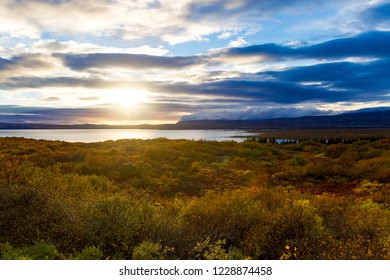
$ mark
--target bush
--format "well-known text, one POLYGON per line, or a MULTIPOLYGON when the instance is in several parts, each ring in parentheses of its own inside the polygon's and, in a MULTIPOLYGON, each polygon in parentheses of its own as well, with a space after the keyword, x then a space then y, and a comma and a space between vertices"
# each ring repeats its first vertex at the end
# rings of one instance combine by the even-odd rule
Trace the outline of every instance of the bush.
POLYGON ((53 260, 58 259, 60 255, 55 246, 55 245, 47 243, 42 241, 39 241, 34 244, 35 245, 29 246, 23 249, 24 255, 29 258, 35 260, 53 260))
POLYGON ((143 239, 142 226, 152 215, 152 207, 141 199, 134 199, 117 195, 101 199, 90 206, 88 211, 86 227, 85 226, 87 240, 87 244, 96 245, 103 250, 104 255, 114 259, 119 258, 127 258, 131 257, 132 248, 143 239))
POLYGON ((143 241, 143 242, 136 246, 133 251, 132 258, 135 260, 161 260, 168 259, 169 253, 174 251, 174 247, 163 247, 160 243, 156 243, 149 241, 143 241))
POLYGON ((0 244, 0 251, 1 259, 6 260, 52 260, 59 259, 60 255, 55 246, 55 245, 41 241, 35 242, 35 244, 21 248, 15 248, 11 246, 8 242, 0 244))
POLYGON ((207 239, 201 242, 198 242, 194 249, 192 250, 196 253, 195 257, 196 259, 213 260, 227 260, 229 259, 229 255, 223 247, 223 246, 227 244, 225 240, 217 240, 216 242, 212 243, 209 237, 207 239))
POLYGON ((102 260, 103 258, 103 253, 101 249, 97 247, 93 246, 88 247, 84 248, 76 258, 78 260, 102 260))
POLYGON ((3 260, 25 260, 30 259, 23 255, 23 254, 22 250, 13 248, 8 242, 4 243, 0 243, 0 259, 3 260))

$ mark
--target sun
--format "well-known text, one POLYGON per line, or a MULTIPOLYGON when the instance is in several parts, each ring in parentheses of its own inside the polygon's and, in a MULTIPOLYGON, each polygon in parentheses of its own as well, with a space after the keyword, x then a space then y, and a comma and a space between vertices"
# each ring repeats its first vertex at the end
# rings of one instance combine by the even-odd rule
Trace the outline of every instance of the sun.
POLYGON ((121 89, 119 90, 111 91, 106 95, 107 99, 106 101, 114 105, 118 105, 126 109, 134 108, 140 105, 141 104, 149 102, 149 99, 146 91, 142 90, 125 89, 121 89))
POLYGON ((105 123, 109 123, 114 125, 123 124, 138 124, 142 120, 151 116, 151 109, 150 107, 153 102, 151 99, 152 94, 148 91, 141 89, 128 89, 122 88, 120 89, 112 89, 102 90, 100 100, 100 104, 109 110, 109 115, 111 120, 106 120, 105 123))

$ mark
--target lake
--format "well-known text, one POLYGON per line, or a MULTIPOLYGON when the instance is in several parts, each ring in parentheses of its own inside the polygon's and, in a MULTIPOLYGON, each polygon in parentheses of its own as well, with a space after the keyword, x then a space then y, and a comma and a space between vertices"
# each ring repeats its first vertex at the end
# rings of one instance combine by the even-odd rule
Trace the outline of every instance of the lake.
POLYGON ((33 129, 29 130, 25 129, 19 129, 17 130, 0 130, 0 137, 21 137, 34 139, 57 140, 71 142, 97 142, 109 140, 130 139, 153 139, 157 138, 178 139, 198 140, 219 141, 232 141, 241 142, 246 139, 245 136, 249 137, 254 135, 242 130, 167 130, 145 129, 33 129), (244 137, 245 138, 234 138, 238 136, 244 137))

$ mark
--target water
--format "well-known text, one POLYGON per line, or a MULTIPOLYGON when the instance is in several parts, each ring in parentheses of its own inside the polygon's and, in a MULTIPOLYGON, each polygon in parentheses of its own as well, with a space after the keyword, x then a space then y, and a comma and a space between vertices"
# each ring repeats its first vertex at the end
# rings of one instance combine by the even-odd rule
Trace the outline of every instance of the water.
POLYGON ((153 139, 157 138, 178 139, 198 140, 219 141, 232 141, 241 142, 245 140, 245 136, 251 137, 253 134, 240 130, 166 130, 144 129, 43 129, 29 130, 22 129, 18 130, 0 130, 0 137, 21 137, 34 139, 57 140, 71 142, 97 142, 109 140, 128 139, 153 139), (244 138, 234 138, 240 136, 244 138))

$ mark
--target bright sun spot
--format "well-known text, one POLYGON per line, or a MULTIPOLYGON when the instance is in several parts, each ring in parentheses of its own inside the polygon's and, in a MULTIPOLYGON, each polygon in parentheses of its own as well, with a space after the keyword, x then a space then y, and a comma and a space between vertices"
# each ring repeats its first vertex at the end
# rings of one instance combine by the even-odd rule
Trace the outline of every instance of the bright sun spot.
POLYGON ((142 103, 145 103, 149 101, 146 91, 141 90, 121 89, 122 90, 109 91, 111 92, 107 93, 106 98, 105 98, 107 102, 112 104, 119 105, 124 108, 127 109, 133 108, 142 103))

